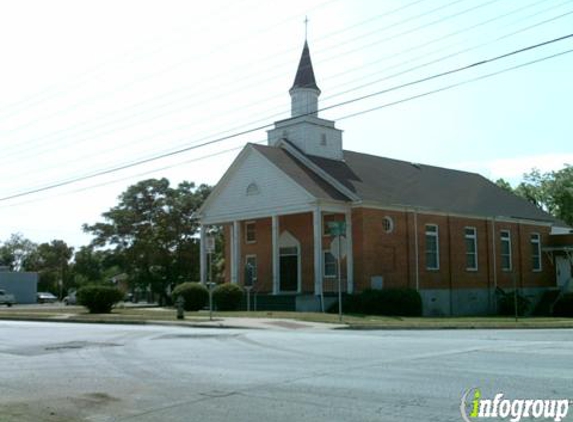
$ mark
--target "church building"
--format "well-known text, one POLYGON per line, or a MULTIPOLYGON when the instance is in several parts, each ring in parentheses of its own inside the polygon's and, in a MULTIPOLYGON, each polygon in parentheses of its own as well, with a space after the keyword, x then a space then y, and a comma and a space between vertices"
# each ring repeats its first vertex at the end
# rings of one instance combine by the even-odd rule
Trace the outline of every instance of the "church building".
MULTIPOLYGON (((333 122, 319 117, 318 99, 321 93, 314 75, 309 48, 305 42, 293 85, 289 91, 291 98, 291 117, 277 122, 268 133, 268 145, 247 144, 223 176, 198 212, 201 226, 201 282, 207 281, 206 234, 210 225, 224 228, 225 248, 225 281, 252 287, 252 294, 256 294, 260 308, 272 309, 273 302, 291 310, 317 311, 335 301, 340 276, 343 292, 351 294, 369 288, 408 287, 420 291, 425 315, 454 315, 495 313, 495 293, 497 289, 512 290, 515 285, 524 296, 536 301, 546 289, 559 287, 567 277, 556 275, 554 255, 546 252, 554 234, 570 232, 565 224, 526 201, 502 189, 478 174, 391 159, 343 149, 342 131, 333 122)), ((571 278, 571 256, 567 256, 571 278)))

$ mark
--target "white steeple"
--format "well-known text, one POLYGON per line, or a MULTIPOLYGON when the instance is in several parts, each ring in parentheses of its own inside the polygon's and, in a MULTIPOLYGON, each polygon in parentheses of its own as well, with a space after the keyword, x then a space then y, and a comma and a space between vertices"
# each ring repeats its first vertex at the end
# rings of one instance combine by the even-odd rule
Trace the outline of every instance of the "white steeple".
POLYGON ((291 98, 291 116, 295 117, 303 115, 311 115, 316 116, 318 108, 318 98, 321 92, 316 83, 307 41, 305 42, 293 85, 289 91, 291 98))
POLYGON ((316 83, 307 41, 305 40, 304 46, 293 85, 289 91, 291 98, 291 118, 276 122, 274 128, 268 131, 268 145, 275 146, 282 140, 286 140, 294 145, 306 154, 337 160, 343 160, 342 139, 342 131, 336 129, 333 121, 326 120, 318 117, 318 98, 321 92, 316 83))

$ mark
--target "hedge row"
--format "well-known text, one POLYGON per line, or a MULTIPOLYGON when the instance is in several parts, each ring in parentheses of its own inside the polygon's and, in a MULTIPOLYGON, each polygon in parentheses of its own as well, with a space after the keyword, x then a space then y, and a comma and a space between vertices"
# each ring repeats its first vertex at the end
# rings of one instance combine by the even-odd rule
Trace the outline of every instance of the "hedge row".
MULTIPOLYGON (((192 282, 188 282, 178 285, 173 291, 172 296, 174 305, 181 296, 184 300, 184 307, 185 311, 197 311, 202 309, 208 305, 209 295, 208 289, 202 283, 192 282)), ((230 311, 238 309, 243 295, 243 290, 239 285, 226 283, 217 286, 213 291, 213 297, 214 307, 220 311, 230 311)))
MULTIPOLYGON (((380 290, 368 289, 358 294, 345 296, 343 299, 343 313, 350 313, 370 315, 401 316, 422 316, 422 300, 420 294, 415 289, 401 288, 388 288, 380 290)), ((338 301, 329 308, 328 312, 334 313, 338 312, 338 301)))

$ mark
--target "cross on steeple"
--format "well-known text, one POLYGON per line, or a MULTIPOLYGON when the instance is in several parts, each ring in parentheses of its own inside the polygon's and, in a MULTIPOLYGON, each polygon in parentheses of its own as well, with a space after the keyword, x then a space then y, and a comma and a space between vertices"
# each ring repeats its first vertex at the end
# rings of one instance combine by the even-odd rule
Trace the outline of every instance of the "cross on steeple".
POLYGON ((308 21, 309 21, 307 16, 305 14, 305 21, 304 19, 305 29, 305 41, 307 41, 308 29, 308 21))

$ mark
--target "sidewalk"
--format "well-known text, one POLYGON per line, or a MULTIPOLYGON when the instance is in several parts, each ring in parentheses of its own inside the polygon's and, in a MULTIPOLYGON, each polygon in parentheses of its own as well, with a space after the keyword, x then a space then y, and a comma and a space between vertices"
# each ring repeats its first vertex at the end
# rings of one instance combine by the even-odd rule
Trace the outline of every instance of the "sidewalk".
MULTIPOLYGON (((184 325, 196 327, 236 328, 243 329, 258 329, 291 330, 307 330, 311 329, 318 330, 323 330, 345 328, 349 327, 345 324, 338 324, 314 322, 287 319, 267 318, 220 317, 217 317, 210 321, 192 321, 187 320, 170 322, 169 325, 184 325)), ((165 321, 148 321, 151 323, 165 324, 165 321)))

